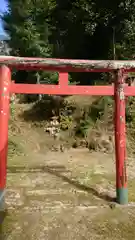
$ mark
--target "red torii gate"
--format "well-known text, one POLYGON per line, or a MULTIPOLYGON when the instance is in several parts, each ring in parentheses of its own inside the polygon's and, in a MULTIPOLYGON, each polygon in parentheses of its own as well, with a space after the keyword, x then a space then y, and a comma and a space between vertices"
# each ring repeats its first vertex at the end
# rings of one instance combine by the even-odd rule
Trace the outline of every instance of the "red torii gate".
POLYGON ((107 61, 103 60, 99 61, 83 60, 76 60, 54 59, 31 58, 27 58, 7 56, 0 56, 0 208, 4 207, 3 206, 6 183, 7 153, 8 143, 8 128, 9 108, 9 104, 10 94, 15 93, 34 94, 69 95, 102 95, 106 96, 109 95, 114 96, 115 104, 115 112, 114 110, 115 118, 115 144, 116 166, 116 198, 118 203, 123 204, 127 204, 128 202, 127 179, 126 168, 126 152, 125 119, 125 96, 135 96, 135 87, 127 86, 124 83, 124 74, 128 72, 135 72, 135 61, 107 61), (27 84, 17 84, 11 81, 11 70, 15 68, 21 70, 34 70, 55 71, 59 72, 59 85, 27 84), (114 86, 68 86, 68 72, 113 72, 115 75, 115 81, 114 86))

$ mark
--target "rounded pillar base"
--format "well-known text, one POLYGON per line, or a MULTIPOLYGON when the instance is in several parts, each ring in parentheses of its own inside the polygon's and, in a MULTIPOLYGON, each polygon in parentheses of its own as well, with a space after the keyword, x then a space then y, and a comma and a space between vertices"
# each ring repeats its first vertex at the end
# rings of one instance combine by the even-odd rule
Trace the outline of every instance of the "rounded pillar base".
POLYGON ((117 196, 116 201, 120 204, 125 205, 123 204, 128 204, 128 189, 126 188, 120 188, 116 190, 117 196))
POLYGON ((4 211, 5 209, 5 188, 4 190, 0 189, 0 211, 4 211))

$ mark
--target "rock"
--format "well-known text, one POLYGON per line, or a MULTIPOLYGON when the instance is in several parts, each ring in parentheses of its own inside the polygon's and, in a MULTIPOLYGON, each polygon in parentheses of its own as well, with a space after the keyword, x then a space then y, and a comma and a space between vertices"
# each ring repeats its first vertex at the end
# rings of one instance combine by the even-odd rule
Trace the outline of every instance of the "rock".
POLYGON ((73 148, 75 148, 79 147, 79 144, 77 140, 75 140, 72 145, 73 148))
POLYGON ((60 151, 63 152, 65 151, 65 149, 63 144, 61 144, 60 147, 60 151))
POLYGON ((52 151, 57 152, 59 151, 59 147, 57 146, 52 146, 51 152, 52 151))
POLYGON ((87 141, 85 139, 81 139, 83 140, 80 140, 80 146, 83 147, 87 147, 87 141))

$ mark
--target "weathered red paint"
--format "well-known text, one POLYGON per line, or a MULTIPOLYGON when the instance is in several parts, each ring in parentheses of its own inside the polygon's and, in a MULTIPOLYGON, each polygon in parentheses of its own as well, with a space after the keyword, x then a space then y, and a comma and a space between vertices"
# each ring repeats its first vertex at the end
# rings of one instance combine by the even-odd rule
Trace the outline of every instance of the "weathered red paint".
POLYGON ((8 127, 9 111, 10 87, 11 75, 10 70, 9 68, 5 66, 1 66, 0 69, 0 190, 4 189, 6 184, 6 175, 7 157, 8 139, 8 127))
MULTIPOLYGON (((133 86, 130 87, 124 84, 124 73, 135 71, 135 61, 92 61, 84 60, 52 59, 30 58, 26 58, 10 57, 0 56, 0 64, 5 64, 11 68, 30 70, 44 70, 55 71, 59 72, 59 81, 58 85, 26 84, 15 84, 13 81, 10 85, 11 76, 9 68, 1 65, 0 70, 0 110, 2 111, 0 114, 0 132, 1 136, 0 143, 0 190, 4 188, 6 183, 6 166, 7 150, 8 128, 9 102, 9 93, 41 94, 62 95, 102 95, 106 96, 110 95, 115 97, 115 138, 116 160, 116 184, 117 190, 126 189, 127 187, 127 180, 125 154, 126 149, 125 132, 125 96, 135 96, 135 87, 133 86), (114 86, 68 86, 68 72, 109 72, 112 71, 116 71, 116 80, 114 86), (7 95, 3 96, 3 92, 6 86, 7 95)), ((118 197, 121 204, 122 200, 118 197)))
POLYGON ((127 86, 129 87, 125 87, 125 95, 128 96, 135 96, 135 86, 127 86))
POLYGON ((0 64, 5 64, 12 68, 20 69, 25 70, 48 70, 52 71, 69 72, 111 72, 114 70, 120 69, 124 69, 124 72, 134 72, 135 70, 135 61, 124 61, 104 60, 92 60, 64 59, 41 58, 27 58, 23 57, 5 56, 0 56, 0 64))
MULTIPOLYGON (((105 96, 113 96, 114 94, 114 87, 112 86, 67 86, 66 82, 62 84, 61 85, 62 79, 61 77, 61 81, 59 85, 49 85, 39 84, 41 85, 35 84, 17 84, 11 83, 10 93, 15 93, 34 94, 45 94, 64 95, 86 95, 105 96)), ((135 96, 135 87, 133 86, 129 87, 127 86, 124 87, 125 96, 135 96)))
MULTIPOLYGON (((127 189, 127 183, 126 164, 126 145, 125 126, 126 128, 125 121, 125 94, 124 90, 125 86, 124 83, 124 79, 123 70, 121 69, 116 72, 115 91, 115 141, 116 161, 116 189, 119 191, 127 189)), ((120 199, 120 196, 117 197, 120 199)))
POLYGON ((59 75, 59 86, 63 87, 63 88, 68 86, 68 72, 60 72, 59 75))
POLYGON ((41 94, 45 94, 62 95, 99 95, 103 95, 107 96, 110 95, 114 95, 114 88, 111 86, 77 86, 51 85, 45 85, 41 84, 37 85, 33 84, 11 84, 11 93, 20 93, 33 94, 37 94, 37 93, 41 94))
POLYGON ((112 68, 107 64, 105 68, 104 65, 105 60, 100 61, 90 60, 80 60, 66 59, 44 58, 29 58, 23 57, 5 56, 0 56, 0 64, 5 64, 9 66, 9 67, 13 69, 26 70, 26 69, 29 71, 34 70, 32 71, 41 70, 57 72, 102 72, 111 72, 112 70, 112 68), (103 62, 103 67, 102 65, 96 68, 94 67, 96 62, 100 63, 99 64, 103 62))
POLYGON ((27 68, 27 71, 39 71, 39 70, 54 72, 65 72, 63 73, 68 72, 99 72, 97 73, 106 72, 111 72, 112 70, 106 68, 100 69, 92 69, 77 67, 79 68, 74 68, 74 66, 62 66, 62 68, 60 64, 60 66, 44 66, 43 64, 37 65, 31 64, 27 66, 25 63, 25 65, 19 64, 15 64, 16 63, 12 64, 7 64, 7 66, 8 66, 12 69, 22 70, 26 70, 27 68))

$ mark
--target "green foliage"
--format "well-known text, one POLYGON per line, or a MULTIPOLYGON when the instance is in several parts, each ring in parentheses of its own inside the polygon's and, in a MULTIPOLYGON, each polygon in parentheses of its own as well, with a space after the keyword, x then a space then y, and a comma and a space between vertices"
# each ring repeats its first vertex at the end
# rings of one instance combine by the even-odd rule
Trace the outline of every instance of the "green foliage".
MULTIPOLYGON (((40 0, 36 1, 30 0, 7 0, 8 9, 2 17, 5 29, 10 36, 9 45, 11 48, 11 54, 18 56, 45 57, 51 57, 89 59, 107 59, 113 57, 113 29, 115 29, 115 34, 116 52, 117 58, 127 59, 132 57, 134 51, 135 33, 134 35, 135 21, 135 3, 131 0, 108 1, 77 0, 72 1, 66 0, 40 0)), ((32 82, 36 83, 37 80, 34 73, 23 72, 19 72, 15 73, 15 78, 20 82, 32 82)), ((91 82, 88 80, 91 78, 95 79, 94 75, 86 74, 80 75, 80 74, 75 77, 75 73, 68 82, 80 81, 83 84, 91 82)), ((56 74, 40 73, 40 81, 48 82, 49 81, 56 83, 56 74)))
POLYGON ((80 137, 86 137, 87 133, 87 130, 94 125, 94 123, 90 117, 87 119, 80 119, 80 121, 76 126, 75 131, 75 135, 79 136, 80 137))
MULTIPOLYGON (((48 28, 47 18, 48 12, 48 5, 46 0, 34 1, 30 0, 26 1, 18 0, 13 0, 11 1, 7 1, 8 5, 8 9, 2 17, 3 23, 4 23, 4 27, 6 31, 10 36, 9 45, 11 49, 11 55, 29 57, 49 57, 51 53, 51 48, 48 42, 48 33, 49 35, 48 28)), ((15 72, 15 77, 16 81, 21 82, 27 82, 36 83, 37 80, 34 72, 30 73, 23 71, 15 72)), ((45 77, 45 73, 42 77, 42 73, 40 71, 40 77, 41 79, 45 77)))
POLYGON ((10 113, 13 118, 14 116, 15 110, 14 103, 11 103, 10 106, 10 113))
MULTIPOLYGON (((71 1, 67 0, 40 0, 36 1, 30 0, 7 0, 8 9, 2 16, 4 27, 10 38, 8 42, 12 55, 28 57, 51 57, 68 58, 91 59, 104 59, 113 58, 113 41, 114 29, 115 31, 115 37, 116 57, 119 59, 129 59, 133 58, 135 38, 135 3, 131 0, 108 1, 86 0, 75 0, 71 1)), ((43 83, 56 84, 58 83, 58 74, 49 72, 37 71, 39 72, 18 71, 14 71, 14 74, 13 78, 18 82, 36 83, 39 82, 43 83)), ((109 76, 108 74, 78 73, 69 73, 69 84, 75 84, 88 85, 94 83, 95 85, 99 84, 104 84, 108 82, 109 76)), ((96 108, 90 111, 97 111, 97 116, 94 112, 94 116, 98 117, 100 109, 96 108)), ((36 98, 32 96, 32 100, 38 99, 36 98)))
POLYGON ((58 56, 74 58, 95 59, 99 59, 108 58, 108 54, 111 46, 112 51, 113 49, 112 43, 113 35, 113 27, 117 28, 116 29, 116 37, 119 41, 123 41, 124 31, 126 25, 126 21, 131 22, 132 17, 134 12, 134 2, 130 1, 123 0, 117 1, 100 1, 76 0, 72 1, 66 0, 60 0, 58 1, 53 1, 54 5, 51 12, 51 25, 53 21, 53 27, 51 37, 52 42, 55 55, 58 56), (100 37, 100 43, 98 42, 100 37))
POLYGON ((129 127, 130 125, 130 128, 134 128, 135 124, 135 109, 134 111, 135 107, 135 101, 134 97, 128 97, 128 102, 126 108, 126 120, 129 127))
MULTIPOLYGON (((94 127, 96 124, 96 122, 103 119, 103 121, 106 115, 108 119, 108 114, 110 110, 112 107, 113 99, 110 97, 101 97, 96 100, 95 100, 91 106, 87 106, 87 107, 82 109, 76 118, 76 122, 75 134, 81 137, 86 137, 87 133, 89 129, 94 127)), ((106 120, 106 125, 107 123, 107 118, 106 120)))
POLYGON ((5 29, 10 36, 10 40, 9 43, 12 50, 11 51, 12 54, 22 56, 45 56, 49 56, 49 49, 47 44, 48 36, 48 30, 46 21, 45 21, 47 13, 47 1, 37 1, 35 2, 30 0, 26 1, 19 0, 11 0, 13 1, 8 1, 8 10, 4 15, 2 18, 4 23, 5 29), (44 22, 42 23, 43 18, 44 22), (42 20, 41 18, 42 15, 42 20))
POLYGON ((71 116, 67 116, 61 115, 60 118, 60 128, 65 131, 66 130, 70 129, 72 127, 73 123, 73 117, 71 116))

